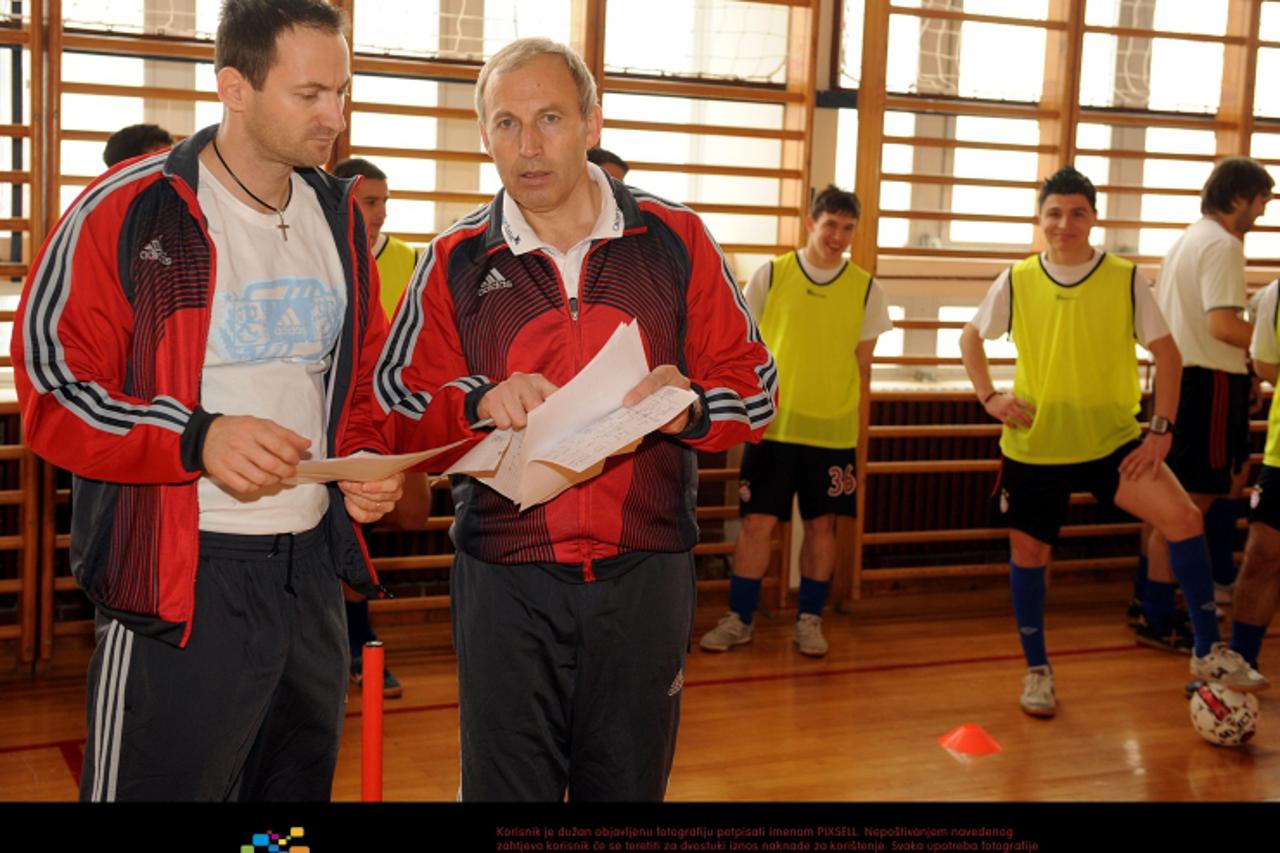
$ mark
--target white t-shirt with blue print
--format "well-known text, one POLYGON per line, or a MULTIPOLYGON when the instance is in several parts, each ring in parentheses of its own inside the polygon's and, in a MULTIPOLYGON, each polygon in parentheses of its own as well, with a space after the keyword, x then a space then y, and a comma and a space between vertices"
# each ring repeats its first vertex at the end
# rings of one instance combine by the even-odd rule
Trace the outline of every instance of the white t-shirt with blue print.
MULTIPOLYGON (((293 176, 293 196, 284 214, 288 239, 282 239, 278 215, 263 213, 240 202, 202 164, 198 195, 215 248, 217 276, 202 378, 202 407, 211 412, 267 418, 312 440, 310 459, 326 457, 327 378, 345 317, 347 298, 341 261, 316 195, 298 175, 293 176)), ((246 498, 236 497, 207 476, 199 480, 200 530, 253 535, 306 531, 316 526, 327 512, 329 497, 325 485, 274 486, 246 498)))

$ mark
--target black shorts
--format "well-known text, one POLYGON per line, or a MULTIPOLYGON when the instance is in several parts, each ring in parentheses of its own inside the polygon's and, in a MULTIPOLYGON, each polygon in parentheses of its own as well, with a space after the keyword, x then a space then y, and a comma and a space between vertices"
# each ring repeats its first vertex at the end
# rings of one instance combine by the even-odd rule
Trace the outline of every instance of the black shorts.
POLYGON ((1003 456, 1000 475, 992 495, 992 516, 994 525, 1013 528, 1051 545, 1056 543, 1059 531, 1066 518, 1071 493, 1085 491, 1092 493, 1102 507, 1113 507, 1115 494, 1119 486, 1119 465, 1141 442, 1135 440, 1125 444, 1105 457, 1081 463, 1054 465, 1027 464, 1003 456))
POLYGON ((1265 524, 1280 532, 1280 468, 1265 465, 1261 467, 1250 501, 1250 522, 1265 524))
POLYGON ((1182 374, 1180 402, 1172 446, 1166 462, 1187 492, 1211 495, 1229 494, 1233 476, 1247 463, 1250 453, 1249 430, 1249 402, 1250 380, 1248 376, 1199 367, 1187 367, 1182 374))
POLYGON ((832 449, 766 440, 744 448, 739 489, 740 515, 765 514, 787 521, 792 515, 792 496, 798 493, 801 516, 807 520, 830 514, 856 516, 856 448, 832 449))

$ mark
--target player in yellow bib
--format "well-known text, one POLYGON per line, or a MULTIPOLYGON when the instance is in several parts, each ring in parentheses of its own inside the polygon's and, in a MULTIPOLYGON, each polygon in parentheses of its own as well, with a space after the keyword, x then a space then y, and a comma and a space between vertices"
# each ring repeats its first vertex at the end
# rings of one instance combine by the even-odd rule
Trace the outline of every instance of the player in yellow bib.
POLYGON ((392 318, 417 262, 417 252, 413 247, 382 231, 390 194, 386 173, 364 158, 349 158, 334 166, 334 175, 347 179, 359 176, 363 178, 356 189, 356 200, 364 217, 369 246, 378 268, 381 285, 381 302, 388 318, 392 318))
MULTIPOLYGON (((1280 407, 1272 398, 1263 463, 1251 499, 1250 523, 1243 564, 1236 580, 1230 647, 1256 668, 1264 636, 1280 602, 1280 407)), ((1276 387, 1280 370, 1280 313, 1277 309, 1280 292, 1280 279, 1270 283, 1260 294, 1254 318, 1251 349, 1254 369, 1260 377, 1276 387)))
POLYGON ((1002 423, 1002 470, 993 498, 996 518, 1010 528, 1011 588, 1016 621, 1028 669, 1020 704, 1025 712, 1039 717, 1056 713, 1056 693, 1044 641, 1045 570, 1073 491, 1090 491, 1102 505, 1113 505, 1150 523, 1169 539, 1172 565, 1193 611, 1208 603, 1208 617, 1193 620, 1196 645, 1190 672, 1240 690, 1262 690, 1268 683, 1236 653, 1220 642, 1212 607, 1212 575, 1201 514, 1163 462, 1170 449, 1181 378, 1181 358, 1145 281, 1131 262, 1094 250, 1088 238, 1097 220, 1095 187, 1083 174, 1068 166, 1045 181, 1039 193, 1039 221, 1049 248, 1000 274, 960 339, 963 361, 978 397, 990 415, 1002 423), (1002 393, 993 386, 982 341, 1010 333, 1018 351, 1013 393, 1002 393), (1158 363, 1153 417, 1145 439, 1136 418, 1141 401, 1134 342, 1146 346, 1158 363))
MULTIPOLYGON (((369 250, 373 254, 380 278, 380 301, 390 321, 416 265, 417 254, 414 248, 383 231, 390 194, 387 176, 380 168, 364 158, 350 158, 335 165, 333 172, 339 178, 362 178, 355 189, 356 201, 365 222, 369 250)), ((430 497, 425 474, 409 473, 404 481, 404 496, 393 512, 387 515, 383 523, 396 529, 420 529, 429 515, 430 497)), ((347 596, 348 637, 350 642, 352 679, 359 685, 363 679, 362 652, 365 643, 377 639, 369 618, 368 601, 345 589, 347 596)), ((399 698, 404 688, 387 668, 384 672, 384 697, 399 698)))
POLYGON ((730 589, 730 612, 699 641, 705 651, 723 651, 751 640, 761 580, 769 564, 772 532, 778 520, 791 518, 793 497, 798 494, 804 534, 801 552, 801 577, 794 640, 801 653, 814 656, 826 655, 829 646, 821 630, 821 616, 836 558, 835 516, 856 514, 855 457, 860 428, 859 407, 861 395, 868 386, 872 353, 878 335, 891 327, 883 291, 868 273, 845 259, 861 209, 855 195, 830 185, 815 197, 806 221, 810 235, 804 248, 773 259, 750 278, 744 296, 778 365, 780 387, 776 416, 760 444, 744 448, 740 488, 742 530, 736 546, 730 589))

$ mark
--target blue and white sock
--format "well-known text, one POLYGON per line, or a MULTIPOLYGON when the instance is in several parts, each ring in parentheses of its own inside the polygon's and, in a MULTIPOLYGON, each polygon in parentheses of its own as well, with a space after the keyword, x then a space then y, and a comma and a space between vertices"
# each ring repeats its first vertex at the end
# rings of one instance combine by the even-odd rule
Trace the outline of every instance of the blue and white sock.
POLYGON ((1045 567, 1020 567, 1011 562, 1010 583, 1016 622, 1020 639, 1028 667, 1047 665, 1047 655, 1044 637, 1044 606, 1046 594, 1045 577, 1045 567))
POLYGON ((1195 656, 1200 657, 1206 655, 1220 638, 1213 595, 1212 569, 1207 544, 1204 534, 1168 544, 1171 570, 1181 588, 1187 604, 1194 636, 1195 656))

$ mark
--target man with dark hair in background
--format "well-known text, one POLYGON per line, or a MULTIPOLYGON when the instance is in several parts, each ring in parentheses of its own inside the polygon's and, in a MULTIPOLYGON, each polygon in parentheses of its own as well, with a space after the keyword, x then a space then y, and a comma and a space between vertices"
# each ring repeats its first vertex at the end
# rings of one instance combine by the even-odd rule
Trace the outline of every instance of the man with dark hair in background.
POLYGON ((598 166, 611 177, 620 181, 624 180, 630 169, 629 164, 618 155, 608 150, 597 147, 587 151, 588 161, 598 166))
POLYGON ((215 43, 217 90, 224 107, 222 124, 199 131, 169 152, 128 163, 93 183, 70 208, 36 257, 15 322, 13 361, 27 439, 34 452, 75 474, 71 568, 96 607, 98 644, 89 671, 88 733, 80 795, 87 800, 328 800, 345 709, 348 655, 339 578, 368 593, 377 587, 358 525, 378 520, 399 498, 401 476, 374 483, 295 484, 298 461, 387 449, 369 394, 371 371, 386 334, 360 217, 347 185, 320 171, 340 130, 350 79, 344 17, 324 0, 226 0, 215 43))
POLYGON ((362 178, 355 189, 355 198, 365 220, 369 248, 373 255, 379 271, 381 290, 381 301, 388 319, 394 315, 398 303, 407 286, 417 259, 417 250, 382 230, 385 221, 390 193, 387 176, 383 170, 365 158, 349 158, 334 165, 333 174, 343 179, 362 178))
POLYGON ((118 130, 109 137, 103 152, 104 163, 109 167, 128 159, 168 148, 175 143, 168 131, 155 124, 136 124, 118 130))
MULTIPOLYGON (((333 174, 344 179, 361 178, 353 191, 366 225, 369 248, 379 271, 381 304, 389 321, 393 317, 398 303, 407 286, 417 260, 417 252, 411 246, 383 231, 390 194, 387 176, 379 167, 364 158, 349 158, 334 165, 333 174)), ((378 639, 370 620, 368 599, 344 588, 351 661, 350 670, 353 681, 358 685, 363 682, 363 646, 378 639)), ((427 475, 419 473, 406 474, 404 494, 394 510, 383 519, 383 524, 400 529, 422 529, 431 508, 427 475)), ((383 674, 384 698, 399 698, 403 692, 402 685, 387 666, 383 674)))
POLYGON ((836 517, 856 515, 856 447, 861 431, 860 400, 868 392, 872 354, 879 334, 892 328, 884 292, 868 272, 845 259, 861 212, 857 196, 831 185, 815 196, 805 222, 810 236, 804 248, 777 257, 755 272, 745 288, 745 299, 778 363, 781 386, 777 416, 758 445, 745 446, 741 465, 740 506, 743 521, 734 556, 729 613, 699 640, 704 651, 723 651, 751 641, 761 582, 771 560, 771 538, 777 522, 791 519, 793 497, 798 496, 803 529, 800 563, 801 577, 793 639, 801 654, 823 656, 829 648, 820 621, 837 558, 836 517))
MULTIPOLYGON (((1218 163, 1201 191, 1201 218, 1180 236, 1162 260, 1155 295, 1183 359, 1180 402, 1168 465, 1205 517, 1205 530, 1214 567, 1215 599, 1229 603, 1236 572, 1234 561, 1240 493, 1248 477, 1251 370, 1247 356, 1253 328, 1243 315, 1247 300, 1243 238, 1264 211, 1275 182, 1259 163, 1245 157, 1229 157, 1218 163)), ((1185 653, 1190 642, 1174 613, 1174 586, 1168 563, 1168 546, 1157 530, 1148 539, 1148 570, 1142 597, 1143 623, 1137 628, 1140 643, 1185 653)), ((1197 614, 1188 601, 1190 620, 1216 618, 1215 613, 1197 614)))

